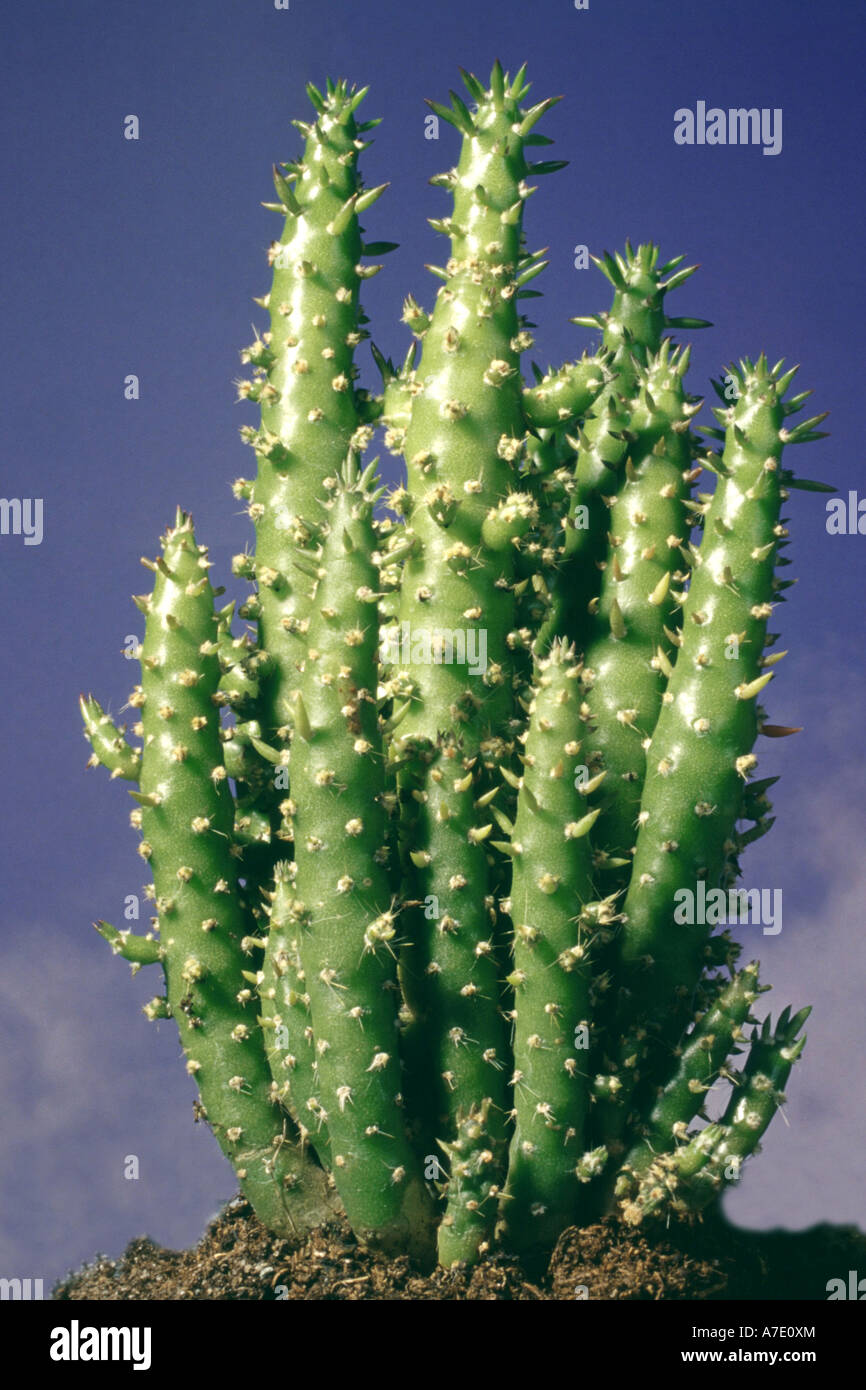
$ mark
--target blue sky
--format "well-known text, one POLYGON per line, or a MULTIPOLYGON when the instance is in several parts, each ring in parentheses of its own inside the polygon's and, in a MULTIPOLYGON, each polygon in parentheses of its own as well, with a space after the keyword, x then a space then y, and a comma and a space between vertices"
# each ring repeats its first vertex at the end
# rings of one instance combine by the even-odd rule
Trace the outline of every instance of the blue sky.
MULTIPOLYGON (((169 1245, 190 1244, 235 1184, 208 1131, 194 1124, 174 1024, 149 1025, 138 1010, 157 985, 114 960, 89 924, 97 915, 116 920, 142 878, 122 788, 85 769, 76 695, 90 689, 117 711, 136 677, 121 651, 141 621, 128 596, 148 587, 138 556, 152 553, 178 502, 191 511, 222 577, 251 534, 228 485, 253 463, 237 432, 254 412, 234 402, 240 350, 263 317, 251 299, 267 290, 266 247, 279 225, 259 204, 271 196, 270 164, 299 152, 290 118, 308 115, 304 83, 342 76, 371 87, 364 114, 385 116, 363 165, 367 184, 392 183, 364 220, 370 236, 401 243, 363 297, 378 346, 395 357, 408 346, 399 306, 408 291, 429 306, 435 284, 422 266, 442 253, 425 217, 442 215, 447 196, 426 181, 456 161, 458 135, 443 124, 438 142, 425 139, 425 96, 445 101, 462 65, 486 77, 496 55, 513 71, 527 61, 533 99, 563 93, 542 127, 569 168, 541 182, 526 215, 531 245, 551 248, 533 308, 541 365, 578 354, 593 337, 567 320, 606 307, 609 289, 597 271, 574 269, 574 246, 618 250, 628 236, 702 263, 672 311, 711 319, 716 327, 695 335, 689 389, 703 394, 731 357, 761 352, 801 363, 800 388, 813 387, 814 410, 830 410, 831 439, 790 452, 804 473, 862 493, 863 156, 866 26, 858 8, 838 0, 730 0, 724 5, 597 0, 579 12, 570 0, 441 0, 437 5, 293 1, 285 12, 268 0, 78 0, 78 4, 6 7, 0 78, 4 168, 2 373, 4 497, 44 499, 43 543, 0 535, 4 719, 0 753, 4 799, 0 1077, 3 1085, 1 1274, 51 1279, 100 1248, 114 1255, 143 1230, 169 1245), (698 104, 782 109, 782 148, 676 145, 674 112, 698 104), (126 374, 140 377, 140 400, 123 399, 126 374), (122 138, 126 115, 140 117, 140 140, 122 138), (139 1181, 123 1179, 125 1155, 139 1156, 139 1181)), ((783 889, 784 929, 776 938, 741 932, 773 985, 770 1005, 814 1003, 807 1049, 790 1082, 790 1104, 727 1206, 742 1225, 800 1227, 820 1219, 866 1223, 859 1156, 866 1089, 863 716, 866 678, 863 644, 864 536, 827 534, 824 497, 798 492, 789 504, 796 587, 780 612, 787 657, 766 701, 776 722, 805 725, 803 735, 760 747, 762 776, 781 772, 774 832, 749 853, 745 884, 783 889)), ((369 354, 361 350, 362 382, 376 385, 369 354)))

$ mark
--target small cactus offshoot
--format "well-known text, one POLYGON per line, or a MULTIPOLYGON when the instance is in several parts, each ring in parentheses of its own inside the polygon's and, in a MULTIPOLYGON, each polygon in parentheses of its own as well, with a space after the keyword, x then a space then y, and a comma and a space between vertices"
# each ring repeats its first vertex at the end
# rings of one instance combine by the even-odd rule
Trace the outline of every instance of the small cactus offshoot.
POLYGON ((361 221, 385 187, 365 188, 360 167, 373 121, 358 117, 365 92, 340 81, 307 89, 314 109, 298 159, 273 170, 282 233, 270 249, 269 325, 240 356, 253 372, 238 390, 262 415, 241 433, 256 455, 256 477, 234 483, 255 530, 255 550, 235 556, 233 572, 253 586, 245 603, 217 606, 207 551, 180 510, 149 569, 154 589, 136 600, 145 622, 129 738, 92 697, 81 701, 91 760, 130 785, 140 854, 152 874, 153 927, 144 936, 96 923, 111 949, 134 967, 161 967, 166 984, 144 1012, 176 1021, 199 1106, 263 1224, 293 1238, 342 1211, 361 1241, 453 1267, 501 1247, 538 1260, 566 1228, 614 1212, 630 1224, 702 1212, 739 1173, 781 1104, 808 1010, 759 1023, 751 1011, 765 987, 727 934, 676 916, 681 891, 735 893, 744 848, 770 827, 769 780, 757 778, 759 736, 795 731, 768 724, 765 703, 777 660, 768 624, 783 596, 790 445, 820 438, 820 416, 792 423, 809 393, 787 394, 795 372, 760 355, 729 367, 714 427, 697 423, 702 401, 685 386, 691 348, 671 336, 707 323, 669 315, 667 297, 694 273, 650 243, 596 259, 613 292, 609 308, 573 320, 602 334, 599 350, 525 380, 522 360, 534 342, 522 301, 537 292, 546 261, 528 249, 524 224, 536 180, 563 165, 533 158, 550 100, 528 105, 525 68, 511 78, 496 62, 487 84, 464 72, 469 99, 432 107, 462 138, 456 166, 434 179, 452 205, 433 225, 448 241, 429 309, 408 294, 402 317, 414 338, 399 369, 370 344, 383 381, 379 395, 358 388, 355 357, 368 334, 359 291, 393 243, 366 241, 361 221), (365 454, 378 432, 406 470, 388 493, 365 454))

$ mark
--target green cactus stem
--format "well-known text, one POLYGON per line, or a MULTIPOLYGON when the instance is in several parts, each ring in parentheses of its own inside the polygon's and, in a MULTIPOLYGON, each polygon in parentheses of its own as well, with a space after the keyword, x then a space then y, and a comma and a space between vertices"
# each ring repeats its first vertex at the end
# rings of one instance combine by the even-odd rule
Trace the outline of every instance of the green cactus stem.
MULTIPOLYGON (((537 452, 536 473, 553 466, 551 453, 540 446, 554 431, 574 427, 586 413, 610 378, 608 363, 612 355, 606 349, 593 354, 583 353, 580 359, 543 374, 536 368, 536 384, 522 389, 523 414, 527 427, 539 437, 532 440, 537 452)), ((383 395, 379 418, 387 427, 385 445, 392 453, 403 454, 405 446, 405 437, 411 417, 411 404, 414 391, 414 365, 417 345, 413 343, 402 366, 399 370, 373 346, 373 352, 383 380, 383 395)), ((420 342, 430 326, 430 319, 411 296, 404 307, 403 321, 410 325, 420 342)), ((515 460, 524 441, 516 437, 504 444, 515 460)))
POLYGON ((497 1177, 499 1167, 488 1121, 489 1099, 459 1117, 456 1137, 452 1143, 439 1142, 449 1161, 448 1206, 439 1229, 438 1242, 440 1265, 450 1268, 467 1261, 467 1252, 477 1259, 490 1251, 489 1233, 501 1193, 497 1177))
POLYGON ((743 1160, 757 1152, 760 1141, 777 1111, 785 1102, 784 1090, 792 1068, 805 1047, 806 1035, 797 1036, 811 1011, 810 1005, 791 1016, 790 1006, 783 1011, 774 1030, 769 1017, 754 1031, 746 1063, 741 1074, 734 1079, 734 1089, 721 1122, 722 1133, 713 1147, 710 1162, 710 1174, 720 1181, 737 1180, 743 1160))
POLYGON ((620 952, 623 985, 619 1061, 631 1060, 618 1079, 625 1082, 616 1107, 606 1112, 605 1142, 612 1142, 625 1121, 636 1077, 652 1078, 665 1049, 686 1027, 691 998, 702 972, 711 924, 680 925, 674 916, 678 890, 697 891, 698 880, 717 886, 737 845, 736 824, 743 808, 743 790, 758 762, 752 750, 763 719, 756 699, 773 676, 773 658, 764 657, 768 620, 787 583, 774 578, 774 563, 787 531, 779 517, 785 491, 779 462, 784 444, 811 437, 818 417, 788 431, 785 417, 802 404, 782 401, 796 368, 782 375, 780 362, 770 369, 763 354, 755 364, 746 358, 729 372, 737 387, 737 402, 719 415, 727 429, 718 485, 712 499, 704 502, 704 532, 684 606, 679 652, 647 754, 647 769, 631 878, 624 904, 620 952))
POLYGON ((527 424, 535 431, 571 427, 585 415, 609 380, 608 364, 613 354, 605 350, 595 354, 582 353, 581 358, 554 371, 550 370, 532 386, 523 390, 523 407, 527 424))
POLYGON ((785 1099, 784 1089, 792 1068, 805 1047, 806 1036, 797 1036, 811 1010, 808 1006, 792 1017, 785 1008, 774 1030, 768 1017, 753 1033, 745 1066, 740 1074, 731 1076, 733 1091, 721 1121, 708 1126, 679 1146, 675 1152, 656 1157, 643 1173, 636 1197, 622 1203, 622 1217, 628 1224, 638 1225, 649 1215, 667 1210, 693 1216, 718 1198, 724 1187, 739 1180, 744 1161, 759 1151, 760 1140, 785 1099))
MULTIPOLYGON (((451 1143, 463 1118, 487 1105, 485 1147, 504 1151, 506 1097, 503 1022, 491 948, 490 880, 482 844, 492 831, 476 759, 494 763, 504 757, 514 708, 509 634, 513 620, 514 547, 491 550, 482 537, 485 523, 515 489, 514 448, 526 434, 519 356, 531 340, 519 321, 517 300, 539 267, 536 257, 522 255, 521 225, 531 171, 524 152, 532 129, 551 101, 523 110, 519 104, 526 91, 523 69, 511 83, 497 62, 487 90, 469 73, 463 78, 476 106, 471 113, 455 95, 453 108, 433 108, 460 129, 464 137, 458 167, 438 181, 453 192, 453 217, 435 225, 451 238, 451 253, 423 341, 405 440, 411 508, 412 547, 404 566, 396 633, 427 637, 434 644, 430 661, 395 661, 390 692, 411 704, 392 742, 395 756, 415 766, 403 773, 402 813, 412 824, 402 838, 412 846, 406 868, 422 870, 423 881, 413 883, 412 898, 438 903, 438 929, 414 911, 405 986, 422 1035, 420 1046, 407 1037, 410 1055, 438 1052, 443 1044, 428 1029, 446 1001, 452 1057, 442 1069, 447 1090, 448 1129, 435 1136, 451 1143)), ((454 1222, 448 1257, 474 1259, 496 1217, 490 1203, 488 1231, 478 1223, 462 1256, 457 1254, 454 1222)))
POLYGON ((256 981, 262 1009, 262 1023, 268 1060, 281 1102, 289 1111, 298 1127, 302 1142, 311 1142, 323 1163, 328 1164, 331 1158, 325 1110, 320 1097, 310 999, 301 959, 301 935, 307 923, 307 912, 293 890, 294 864, 282 860, 275 867, 275 883, 268 910, 268 929, 262 966, 256 981))
MULTIPOLYGON (((175 527, 165 534, 162 556, 147 565, 155 572, 154 590, 146 605, 146 631, 140 654, 143 680, 129 702, 141 710, 143 746, 137 817, 143 836, 138 851, 151 868, 159 938, 158 951, 166 976, 166 1006, 177 1022, 189 1072, 201 1093, 200 1117, 206 1118, 260 1219, 273 1230, 289 1235, 316 1224, 333 1205, 325 1173, 297 1149, 291 1122, 274 1097, 253 993, 243 988, 245 922, 230 845, 233 811, 219 738, 217 631, 207 552, 196 544, 190 518, 178 511, 175 527)), ((133 944, 108 929, 102 933, 128 959, 133 944)))
MULTIPOLYGON (((235 638, 231 627, 236 605, 232 601, 217 613, 218 655, 221 673, 217 698, 234 716, 234 722, 221 729, 224 765, 235 782, 235 808, 234 839, 244 880, 259 882, 269 876, 273 855, 270 845, 283 834, 279 826, 281 793, 276 789, 274 765, 282 755, 266 750, 259 722, 254 719, 262 681, 269 664, 267 654, 258 649, 248 631, 235 638)), ((236 556, 232 566, 235 573, 243 572, 236 556)))
MULTIPOLYGON (((508 1033, 502 1006, 502 967, 496 946, 494 898, 481 892, 488 875, 486 844, 495 827, 492 818, 478 826, 479 793, 477 759, 465 759, 457 742, 443 734, 427 779, 417 778, 403 788, 415 818, 404 822, 411 847, 407 855, 415 901, 411 940, 403 952, 401 976, 409 1016, 403 1043, 408 1066, 407 1091, 424 1147, 436 1140, 445 1145, 461 1134, 461 1161, 475 1174, 476 1160, 469 1151, 474 1134, 480 1152, 493 1156, 483 1161, 484 1182, 502 1182, 506 1152, 508 1033)), ((492 1236, 496 1215, 495 1201, 464 1211, 464 1196, 474 1188, 448 1188, 448 1206, 440 1232, 439 1259, 444 1265, 475 1260, 492 1236)))
POLYGON ((648 1170, 658 1155, 672 1151, 684 1140, 687 1129, 696 1115, 702 1111, 707 1093, 717 1080, 731 1053, 742 1039, 742 1026, 748 1020, 751 1008, 760 991, 757 962, 753 962, 737 973, 695 1026, 678 1052, 675 1072, 658 1095, 643 1133, 626 1158, 622 1171, 639 1178, 648 1170))
POLYGON ((487 91, 470 74, 463 77, 477 105, 471 114, 457 96, 454 108, 433 108, 464 132, 459 165, 440 181, 453 192, 453 216, 436 226, 450 237, 451 253, 423 341, 421 361, 415 373, 405 448, 413 506, 411 523, 415 546, 405 563, 399 621, 419 630, 439 629, 458 630, 486 645, 486 666, 476 674, 466 659, 411 666, 412 706, 400 731, 401 742, 425 739, 433 746, 441 728, 469 732, 476 748, 485 731, 505 726, 513 710, 507 637, 512 625, 513 549, 490 554, 482 543, 483 522, 513 489, 516 477, 509 443, 525 435, 520 355, 530 340, 519 322, 517 302, 534 258, 521 255, 522 208, 530 193, 525 146, 531 129, 552 101, 542 102, 525 113, 519 103, 527 89, 521 72, 511 85, 497 63, 487 91))
POLYGON ((625 254, 593 259, 615 290, 609 313, 573 319, 573 323, 602 330, 602 346, 612 354, 609 367, 612 378, 596 397, 579 437, 568 440, 575 452, 574 477, 559 564, 551 578, 551 611, 537 638, 537 650, 542 651, 557 632, 570 638, 584 651, 591 624, 590 606, 598 593, 599 574, 605 560, 609 501, 619 493, 622 469, 629 450, 629 413, 639 368, 660 350, 665 331, 672 327, 707 327, 705 320, 667 317, 664 298, 693 274, 697 266, 680 269, 682 255, 658 267, 658 248, 650 242, 635 249, 627 241, 625 254))
POLYGON ((396 960, 398 920, 391 889, 383 754, 376 699, 379 634, 372 509, 380 494, 370 486, 374 463, 360 477, 351 457, 340 480, 333 483, 320 555, 305 664, 298 673, 289 768, 292 793, 295 846, 294 883, 301 958, 315 1044, 318 1093, 330 1140, 334 1178, 356 1235, 385 1248, 425 1253, 432 1248, 432 1201, 406 1134, 398 1044, 396 960))
POLYGON ((274 283, 264 302, 270 313, 270 331, 242 354, 257 373, 252 382, 241 383, 241 396, 261 405, 261 428, 241 431, 257 453, 258 471, 254 484, 238 484, 256 528, 256 555, 249 569, 258 586, 256 605, 260 645, 268 654, 270 668, 262 689, 258 715, 265 740, 277 746, 288 738, 290 701, 309 619, 310 585, 296 566, 298 545, 314 539, 325 517, 320 504, 322 479, 337 474, 351 443, 364 448, 372 432, 362 421, 361 394, 355 388, 354 350, 366 335, 359 300, 360 285, 377 268, 361 265, 365 252, 359 218, 383 192, 385 185, 364 191, 358 171, 358 155, 367 142, 360 137, 377 122, 357 123, 355 114, 367 90, 329 82, 326 96, 311 85, 307 89, 318 116, 312 125, 296 122, 306 141, 302 160, 274 171, 278 202, 271 206, 286 218, 282 234, 269 251, 274 283))
POLYGON ((517 813, 507 848, 514 868, 510 899, 504 906, 513 921, 514 1055, 514 1133, 512 1137, 503 1215, 511 1248, 548 1251, 575 1215, 578 1190, 575 1169, 586 1148, 586 1126, 589 1101, 586 1058, 592 1019, 591 992, 592 919, 587 909, 594 896, 589 831, 599 812, 588 809, 585 785, 575 773, 582 761, 581 672, 572 649, 555 641, 546 660, 540 661, 523 754, 524 770, 517 800, 517 813))
POLYGON ((647 755, 647 771, 631 881, 624 907, 626 921, 621 940, 623 964, 635 974, 636 996, 647 1012, 664 1013, 671 1027, 683 1016, 675 1002, 689 997, 700 974, 703 945, 709 933, 705 926, 680 927, 673 920, 676 891, 695 886, 699 877, 712 887, 718 882, 742 802, 742 790, 758 762, 752 750, 761 724, 757 698, 773 676, 773 658, 764 657, 769 617, 787 583, 774 578, 775 558, 787 532, 779 517, 784 493, 779 462, 785 442, 798 438, 798 432, 786 430, 783 397, 794 371, 781 375, 781 363, 770 369, 763 354, 754 364, 747 359, 729 371, 739 387, 736 403, 721 415, 727 430, 718 486, 706 508, 703 538, 685 599, 679 650, 647 755), (652 968, 641 968, 646 957, 652 957, 652 968))
MULTIPOLYGON (((639 1226, 647 1217, 674 1212, 681 1214, 693 1213, 699 1207, 694 1197, 689 1201, 688 1194, 696 1190, 697 1181, 704 1176, 711 1161, 715 1146, 723 1135, 722 1125, 710 1124, 682 1144, 672 1153, 666 1152, 655 1158, 644 1174, 635 1194, 620 1201, 620 1214, 626 1225, 639 1226)), ((710 1177, 699 1188, 703 1205, 719 1190, 720 1184, 710 1177)))
MULTIPOLYGON (((646 747, 657 722, 663 693, 677 654, 666 633, 678 626, 680 566, 692 524, 683 504, 691 496, 693 443, 688 424, 698 407, 686 400, 682 381, 690 356, 665 340, 658 354, 647 354, 647 365, 639 372, 630 409, 628 458, 609 512, 610 553, 601 575, 601 585, 585 655, 586 702, 590 720, 583 747, 590 772, 607 771, 596 838, 606 857, 623 860, 630 866, 645 775, 646 747)), ((614 872, 604 885, 609 892, 624 887, 628 876, 614 872)))
POLYGON ((127 742, 124 729, 118 728, 93 697, 81 695, 79 702, 86 737, 93 750, 87 766, 91 768, 101 765, 108 769, 112 779, 120 778, 138 783, 140 773, 141 753, 127 742))

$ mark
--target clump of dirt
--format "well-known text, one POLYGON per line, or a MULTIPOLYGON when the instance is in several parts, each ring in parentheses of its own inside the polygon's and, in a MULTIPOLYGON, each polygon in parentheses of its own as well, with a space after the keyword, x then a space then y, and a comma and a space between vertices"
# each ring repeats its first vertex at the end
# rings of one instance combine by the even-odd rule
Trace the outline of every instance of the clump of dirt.
POLYGON ((685 1231, 676 1230, 673 1237, 660 1238, 658 1230, 651 1236, 623 1225, 613 1217, 586 1228, 569 1228, 560 1238, 550 1262, 548 1277, 551 1299, 627 1300, 631 1301, 709 1299, 730 1296, 729 1289, 736 1276, 736 1259, 720 1251, 713 1259, 684 1248, 685 1231))
POLYGON ((550 1298, 705 1300, 711 1301, 826 1300, 828 1280, 846 1276, 848 1270, 866 1267, 866 1236, 855 1227, 822 1224, 800 1232, 774 1231, 754 1232, 733 1227, 715 1212, 703 1220, 629 1229, 614 1218, 583 1229, 569 1228, 559 1240, 549 1268, 550 1298))
POLYGON ((238 1197, 219 1214, 196 1247, 180 1252, 165 1249, 144 1236, 132 1241, 118 1261, 101 1255, 60 1283, 52 1293, 55 1300, 143 1301, 154 1300, 496 1301, 617 1300, 824 1299, 827 1279, 846 1275, 849 1268, 866 1267, 866 1237, 853 1228, 821 1226, 802 1233, 738 1231, 717 1217, 694 1225, 674 1224, 635 1231, 612 1218, 585 1228, 571 1228, 561 1236, 546 1273, 534 1282, 515 1258, 494 1254, 471 1270, 419 1270, 405 1257, 387 1257, 359 1246, 345 1222, 325 1224, 295 1247, 271 1234, 259 1222, 246 1202, 238 1197))
POLYGON ((54 1290, 54 1299, 142 1300, 159 1299, 386 1301, 402 1300, 541 1299, 546 1293, 527 1283, 517 1262, 497 1255, 470 1272, 418 1271, 407 1257, 388 1257, 360 1246, 346 1223, 339 1221, 321 1226, 296 1247, 265 1230, 244 1200, 236 1199, 214 1220, 197 1246, 182 1253, 166 1250, 145 1237, 132 1241, 119 1261, 101 1257, 71 1276, 54 1290))

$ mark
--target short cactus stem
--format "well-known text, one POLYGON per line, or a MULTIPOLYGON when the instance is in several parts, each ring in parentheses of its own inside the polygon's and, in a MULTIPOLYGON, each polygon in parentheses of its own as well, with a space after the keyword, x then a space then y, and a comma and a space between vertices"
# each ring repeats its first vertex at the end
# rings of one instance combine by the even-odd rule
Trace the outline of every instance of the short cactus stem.
POLYGON ((711 1162, 717 1173, 727 1181, 736 1180, 741 1162, 757 1151, 761 1138, 785 1099, 784 1090, 794 1064, 802 1053, 806 1040, 800 1031, 811 1011, 808 1006, 792 1016, 789 1008, 784 1009, 774 1030, 769 1018, 754 1032, 745 1066, 740 1075, 734 1078, 734 1089, 721 1122, 723 1132, 713 1149, 711 1162))
POLYGON ((513 925, 514 1052, 514 1122, 503 1216, 513 1249, 550 1249, 563 1229, 575 1218, 579 1190, 575 1167, 585 1150, 589 1097, 585 1079, 592 1018, 591 967, 594 930, 585 908, 594 896, 589 832, 598 812, 589 809, 580 772, 582 768, 581 671, 573 650, 555 641, 548 658, 538 663, 523 756, 524 767, 510 847, 513 877, 508 907, 513 925))
POLYGON ((663 278, 681 263, 683 256, 658 267, 658 248, 650 243, 634 249, 627 242, 625 254, 593 259, 615 289, 610 312, 573 321, 602 331, 603 346, 609 353, 608 378, 592 404, 582 430, 569 441, 575 450, 574 483, 564 528, 561 562, 553 578, 550 613, 539 634, 536 648, 542 652, 555 634, 565 635, 583 651, 591 629, 592 607, 598 596, 597 576, 606 556, 605 536, 611 531, 607 511, 619 491, 622 471, 629 451, 629 416, 639 368, 660 350, 666 328, 686 326, 701 327, 703 320, 669 318, 665 313, 664 296, 688 278, 697 267, 677 271, 667 281, 663 278))
POLYGON ((789 1009, 784 1010, 774 1030, 768 1017, 751 1038, 746 1064, 741 1073, 731 1075, 732 1093, 721 1120, 686 1138, 674 1152, 656 1156, 638 1171, 625 1167, 621 1193, 638 1177, 637 1191, 621 1203, 621 1212, 627 1224, 638 1225, 648 1216, 666 1209, 693 1216, 718 1199, 725 1187, 739 1180, 745 1159, 758 1152, 761 1138, 785 1100, 784 1089, 793 1066, 805 1046, 806 1036, 797 1036, 811 1009, 807 1007, 791 1018, 789 1009))
POLYGON ((738 972, 696 1025, 681 1047, 673 1074, 659 1094, 650 1114, 646 1131, 627 1156, 624 1166, 638 1176, 648 1170, 656 1156, 675 1150, 695 1116, 702 1110, 707 1093, 719 1077, 720 1069, 742 1038, 742 1027, 760 990, 757 963, 752 963, 738 972))
POLYGON ((297 898, 293 886, 294 864, 282 860, 275 867, 275 881, 268 912, 268 929, 261 969, 256 979, 267 1056, 278 1097, 296 1123, 302 1142, 310 1142, 324 1164, 330 1159, 326 1113, 320 1098, 310 999, 300 955, 301 937, 307 923, 307 910, 297 898))
POLYGON ((691 1206, 687 1195, 699 1191, 702 1205, 719 1194, 722 1185, 710 1171, 715 1146, 723 1135, 723 1126, 710 1124, 679 1146, 674 1153, 665 1152, 653 1158, 646 1170, 639 1175, 624 1166, 617 1184, 617 1194, 620 1199, 620 1215, 627 1226, 638 1226, 654 1215, 675 1213, 682 1215, 698 1210, 699 1206, 692 1195, 691 1206))
POLYGON ((117 727, 92 696, 86 697, 82 695, 80 699, 80 708, 84 725, 84 733, 93 751, 87 766, 92 767, 102 765, 108 769, 112 777, 138 782, 140 774, 141 753, 127 742, 124 730, 117 727))
POLYGON ((445 1269, 474 1262, 492 1249, 491 1228, 501 1193, 497 1177, 501 1165, 496 1152, 502 1143, 491 1137, 488 1127, 489 1100, 459 1117, 455 1140, 452 1144, 441 1143, 449 1164, 448 1207, 439 1229, 438 1240, 439 1262, 445 1269))
MULTIPOLYGON (((416 799, 417 783, 406 782, 407 799, 414 813, 407 825, 410 845, 423 844, 428 848, 408 851, 414 908, 401 975, 411 1014, 405 1033, 405 1053, 408 1066, 407 1088, 414 1116, 431 1141, 451 1142, 465 1117, 483 1112, 483 1121, 464 1128, 461 1152, 472 1169, 472 1137, 475 1133, 480 1151, 492 1155, 484 1160, 485 1181, 502 1183, 506 1153, 508 1097, 508 1030, 502 1003, 504 964, 498 944, 494 898, 478 892, 487 877, 488 840, 496 827, 492 818, 479 828, 477 804, 479 787, 476 759, 464 759, 456 741, 443 736, 435 761, 416 799), (481 1096, 477 1104, 466 1098, 481 1096)), ((493 1200, 441 1228, 449 1233, 447 1262, 473 1261, 492 1236, 497 1206, 493 1200)), ((448 1187, 448 1201, 461 1201, 457 1188, 448 1187)))
POLYGON ((594 355, 583 354, 580 359, 542 377, 535 386, 524 390, 523 399, 524 411, 528 425, 535 431, 571 427, 585 415, 611 378, 608 364, 613 354, 605 349, 594 355))

